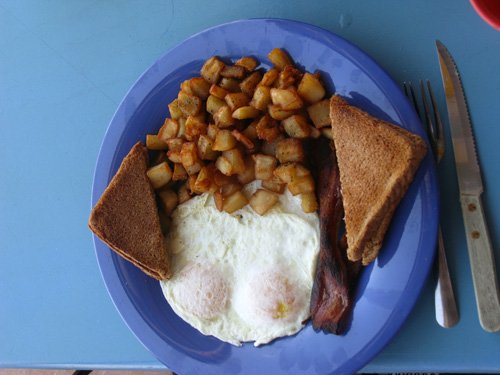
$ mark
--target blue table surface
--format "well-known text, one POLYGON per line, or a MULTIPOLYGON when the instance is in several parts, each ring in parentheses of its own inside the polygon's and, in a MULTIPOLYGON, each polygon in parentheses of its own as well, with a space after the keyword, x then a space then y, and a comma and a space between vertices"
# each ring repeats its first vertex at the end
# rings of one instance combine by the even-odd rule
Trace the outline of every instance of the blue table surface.
MULTIPOLYGON (((93 171, 100 144, 108 124, 121 99, 140 74, 167 50, 198 31, 231 20, 256 17, 275 17, 299 20, 325 28, 349 40, 367 52, 399 82, 428 78, 432 80, 447 129, 447 118, 434 41, 436 37, 445 43, 454 56, 461 72, 476 136, 485 189, 483 197, 498 269, 500 265, 500 188, 498 143, 500 139, 500 34, 481 20, 468 1, 287 1, 268 1, 240 2, 235 0, 189 1, 18 1, 0 0, 0 367, 108 368, 113 369, 161 369, 165 368, 136 339, 120 318, 107 293, 98 269, 90 232, 87 228, 93 171)), ((479 326, 458 197, 458 191, 449 135, 446 130, 448 152, 439 168, 442 198, 442 225, 461 316, 460 323, 451 329, 442 329, 434 320, 433 279, 429 279, 413 312, 393 341, 363 370, 367 372, 430 371, 500 372, 500 333, 487 333, 479 326)))

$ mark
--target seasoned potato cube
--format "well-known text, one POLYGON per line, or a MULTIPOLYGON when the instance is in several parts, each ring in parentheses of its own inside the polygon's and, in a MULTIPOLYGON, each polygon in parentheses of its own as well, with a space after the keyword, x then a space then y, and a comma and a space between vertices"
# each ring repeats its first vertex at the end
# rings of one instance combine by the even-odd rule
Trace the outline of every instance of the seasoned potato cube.
POLYGON ((280 133, 278 137, 274 140, 271 142, 263 142, 261 145, 260 149, 260 153, 263 154, 272 156, 276 157, 276 144, 281 140, 285 138, 283 134, 280 133))
POLYGON ((268 53, 268 57, 277 69, 282 70, 288 65, 293 65, 293 62, 285 51, 279 48, 275 48, 270 52, 268 53))
POLYGON ((243 172, 238 174, 237 177, 238 182, 243 185, 247 184, 255 180, 255 163, 252 157, 248 155, 245 159, 245 167, 243 172))
POLYGON ((179 204, 181 204, 187 201, 191 198, 191 194, 188 188, 188 183, 186 182, 179 188, 178 193, 178 198, 179 204))
POLYGON ((169 150, 167 153, 167 155, 168 159, 174 163, 181 163, 182 159, 181 156, 181 152, 182 146, 181 149, 177 150, 169 150))
POLYGON ((235 122, 235 120, 232 116, 232 112, 228 105, 222 105, 213 116, 215 123, 219 128, 223 128, 232 126, 235 122))
POLYGON ((273 173, 278 163, 276 158, 272 156, 268 155, 258 154, 254 154, 256 155, 252 155, 255 162, 255 178, 262 180, 267 180, 273 177, 273 173))
POLYGON ((207 124, 206 124, 195 117, 193 116, 188 116, 188 117, 185 124, 185 138, 189 141, 197 141, 198 137, 203 134, 206 134, 207 130, 207 124))
POLYGON ((210 57, 204 64, 201 70, 201 76, 207 81, 212 84, 214 84, 218 82, 220 74, 223 69, 225 65, 223 62, 216 57, 210 57))
POLYGON ((158 137, 158 135, 147 134, 146 137, 146 147, 151 150, 163 150, 167 149, 167 143, 163 140, 158 137))
POLYGON ((224 198, 223 205, 223 211, 227 212, 228 213, 232 213, 242 208, 247 204, 248 204, 248 200, 245 196, 241 191, 237 191, 231 195, 224 198))
POLYGON ((215 169, 214 174, 214 182, 216 186, 221 187, 222 187, 226 185, 237 183, 236 176, 228 176, 224 174, 217 169, 215 169))
POLYGON ((158 194, 160 206, 164 213, 168 215, 170 215, 177 206, 179 202, 177 194, 172 190, 170 189, 164 189, 157 191, 157 196, 158 194))
POLYGON ((231 170, 231 174, 239 174, 244 172, 245 170, 245 162, 243 156, 241 152, 238 148, 234 148, 223 152, 222 156, 230 162, 232 167, 231 170))
POLYGON ((174 99, 168 106, 170 114, 170 117, 175 120, 176 120, 184 115, 183 114, 178 105, 178 99, 174 99))
POLYGON ((295 84, 301 80, 302 76, 303 75, 301 71, 297 69, 292 66, 288 65, 280 72, 277 83, 277 87, 281 89, 285 89, 295 85, 295 84))
POLYGON ((270 93, 273 104, 278 106, 284 110, 293 110, 300 109, 303 105, 303 101, 295 90, 291 89, 285 89, 271 88, 270 93))
POLYGON ((189 80, 190 87, 193 94, 202 99, 205 100, 208 98, 211 84, 203 78, 201 77, 194 77, 189 80))
POLYGON ((286 119, 281 122, 284 128, 286 133, 291 137, 296 138, 307 138, 311 133, 311 127, 306 118, 300 115, 292 115, 286 119))
POLYGON ((257 67, 258 63, 254 58, 250 57, 243 57, 236 61, 235 65, 239 66, 243 66, 247 71, 252 71, 257 67))
POLYGON ((256 71, 251 74, 247 77, 240 83, 240 87, 241 91, 247 95, 248 97, 252 97, 257 86, 261 80, 262 79, 262 75, 260 72, 256 71))
POLYGON ((257 139, 258 138, 257 136, 256 125, 258 121, 256 120, 246 127, 242 132, 242 134, 252 141, 257 139))
POLYGON ((207 166, 203 166, 205 167, 202 167, 198 174, 194 185, 194 189, 198 192, 204 193, 205 192, 209 192, 213 183, 213 169, 207 166))
POLYGON ((166 118, 164 123, 162 127, 159 129, 158 136, 159 139, 165 141, 171 138, 172 138, 176 137, 179 129, 179 125, 177 121, 170 118, 166 118))
POLYGON ((222 107, 226 105, 225 101, 213 95, 211 95, 207 98, 206 105, 206 111, 211 114, 213 115, 222 107))
POLYGON ((261 79, 260 85, 265 86, 272 86, 276 80, 279 76, 279 70, 275 68, 273 68, 269 70, 263 75, 262 81, 261 79))
POLYGON ((333 140, 332 129, 331 127, 323 127, 325 128, 321 128, 321 135, 331 140, 333 140))
POLYGON ((241 190, 242 189, 242 185, 241 184, 237 182, 232 182, 234 183, 231 183, 221 186, 219 190, 224 198, 231 195, 236 192, 241 190))
POLYGON ((192 92, 189 80, 186 80, 182 82, 180 86, 180 90, 185 93, 190 95, 194 95, 193 90, 192 92))
POLYGON ((219 156, 216 161, 215 164, 216 168, 223 174, 227 176, 229 176, 233 175, 232 165, 230 161, 226 158, 223 156, 219 156))
POLYGON ((199 158, 197 148, 195 143, 191 142, 187 142, 182 145, 181 153, 180 151, 181 158, 181 162, 186 171, 189 175, 193 175, 195 173, 199 172, 202 166, 202 162, 199 158))
POLYGON ((270 117, 266 114, 259 121, 256 125, 256 130, 258 138, 264 140, 268 142, 272 142, 277 139, 280 135, 280 130, 279 130, 277 122, 270 117))
POLYGON ((237 109, 232 113, 232 117, 239 120, 255 118, 262 114, 261 113, 261 112, 257 109, 251 106, 244 106, 237 109))
POLYGON ((251 106, 262 111, 265 111, 267 107, 270 103, 271 101, 270 88, 266 86, 259 85, 254 91, 252 99, 250 103, 251 106))
POLYGON ((231 78, 242 79, 244 76, 246 72, 244 67, 238 65, 234 65, 230 66, 231 65, 226 65, 221 72, 221 76, 227 78, 231 78))
POLYGON ((245 135, 239 131, 235 129, 232 132, 232 134, 238 142, 242 143, 248 151, 249 150, 254 150, 255 146, 251 139, 250 139, 245 135))
POLYGON ((314 181, 311 175, 301 177, 297 177, 287 184, 287 186, 292 195, 295 195, 307 193, 314 193, 314 181))
POLYGON ((325 99, 314 104, 308 107, 307 111, 312 121, 317 128, 321 128, 330 125, 331 121, 329 115, 329 100, 325 99))
POLYGON ((180 138, 184 137, 185 132, 185 128, 186 118, 184 117, 182 117, 177 120, 179 125, 179 129, 177 135, 178 138, 180 138))
POLYGON ((214 193, 214 201, 215 205, 219 212, 223 210, 223 204, 224 198, 222 194, 222 193, 217 191, 217 192, 214 193))
POLYGON ((310 175, 310 171, 306 168, 299 164, 295 163, 288 163, 277 166, 273 173, 277 178, 284 183, 291 183, 297 179, 306 176, 310 175))
POLYGON ((276 193, 281 194, 283 193, 286 186, 286 184, 281 181, 278 177, 274 176, 268 180, 264 180, 261 182, 261 186, 266 189, 272 191, 276 193))
POLYGON ((226 94, 227 96, 228 92, 226 89, 225 89, 215 84, 212 84, 209 90, 210 95, 211 95, 223 100, 226 94))
POLYGON ((275 105, 269 105, 268 108, 268 112, 271 117, 276 120, 283 120, 289 117, 295 113, 295 111, 293 110, 285 110, 280 107, 281 106, 275 105))
POLYGON ((171 138, 166 141, 167 146, 170 151, 180 151, 184 142, 185 141, 181 138, 171 138))
POLYGON ((311 193, 306 193, 301 195, 301 206, 304 212, 307 213, 312 213, 318 210, 318 202, 314 193, 315 192, 309 192, 311 193))
POLYGON ((214 140, 219 129, 215 124, 209 124, 207 128, 207 135, 210 139, 214 140))
POLYGON ((200 135, 198 139, 197 146, 199 155, 202 160, 213 160, 217 159, 218 153, 212 149, 214 141, 210 139, 208 135, 200 135))
POLYGON ((185 169, 181 163, 174 163, 174 168, 172 178, 173 181, 186 180, 188 177, 187 173, 185 169))
POLYGON ((278 202, 279 199, 277 194, 263 189, 259 189, 250 197, 249 203, 253 210, 260 215, 263 215, 278 202))
POLYGON ((303 76, 298 87, 298 94, 307 102, 311 104, 315 103, 321 100, 325 95, 325 90, 318 78, 314 75, 306 72, 303 76))
POLYGON ((277 143, 276 148, 276 156, 280 163, 293 162, 302 162, 305 156, 303 146, 301 141, 297 139, 293 138, 289 138, 281 140, 277 143))
POLYGON ((247 106, 249 104, 250 100, 247 95, 241 92, 237 92, 239 93, 230 93, 225 96, 225 100, 231 111, 235 111, 237 109, 241 107, 247 106))
POLYGON ((215 151, 224 151, 229 150, 235 147, 237 142, 235 138, 230 130, 222 129, 220 129, 217 133, 215 139, 212 149, 215 151))
POLYGON ((230 93, 235 93, 240 91, 240 86, 239 88, 240 81, 237 80, 232 78, 228 78, 222 78, 218 85, 230 93))
POLYGON ((164 162, 152 167, 147 170, 147 175, 154 189, 160 188, 169 183, 172 177, 172 172, 167 162, 164 162))
POLYGON ((178 95, 178 105, 184 116, 196 115, 200 111, 202 106, 202 102, 200 98, 194 95, 187 94, 181 90, 178 95))

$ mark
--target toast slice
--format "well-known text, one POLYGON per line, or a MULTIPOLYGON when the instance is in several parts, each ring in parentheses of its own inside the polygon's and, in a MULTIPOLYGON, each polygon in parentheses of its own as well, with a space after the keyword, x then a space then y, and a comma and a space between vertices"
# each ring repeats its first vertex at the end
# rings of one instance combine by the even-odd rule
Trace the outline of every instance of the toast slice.
POLYGON ((346 232, 348 245, 347 256, 352 261, 361 260, 365 266, 376 258, 382 245, 383 239, 398 205, 410 185, 419 166, 427 151, 425 143, 419 136, 397 126, 376 118, 349 104, 341 96, 334 95, 330 102, 330 116, 332 124, 332 134, 339 167, 345 217, 346 232))
POLYGON ((138 141, 123 160, 117 172, 93 209, 88 224, 90 229, 113 250, 152 277, 159 280, 170 278, 170 261, 167 252, 165 239, 161 230, 159 215, 154 191, 146 174, 148 166, 148 155, 144 146, 138 141))

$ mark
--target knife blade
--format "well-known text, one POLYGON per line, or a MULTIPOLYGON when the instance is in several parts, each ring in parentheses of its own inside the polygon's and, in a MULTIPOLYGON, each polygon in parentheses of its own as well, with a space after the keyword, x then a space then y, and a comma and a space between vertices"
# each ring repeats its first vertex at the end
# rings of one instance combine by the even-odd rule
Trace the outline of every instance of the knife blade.
POLYGON ((451 55, 445 46, 440 41, 436 40, 436 44, 446 100, 459 187, 462 212, 467 242, 477 306, 480 323, 484 330, 491 332, 500 331, 500 296, 496 273, 494 256, 485 219, 481 197, 483 187, 474 138, 465 96, 457 67, 451 55))

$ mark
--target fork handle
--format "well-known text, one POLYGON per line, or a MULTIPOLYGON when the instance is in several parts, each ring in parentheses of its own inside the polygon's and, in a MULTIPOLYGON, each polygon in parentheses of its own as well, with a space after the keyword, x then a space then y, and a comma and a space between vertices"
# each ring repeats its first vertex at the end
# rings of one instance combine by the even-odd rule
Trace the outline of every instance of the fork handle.
POLYGON ((500 295, 496 275, 495 262, 491 244, 485 220, 481 199, 479 195, 467 195, 463 194, 461 197, 462 210, 467 241, 474 288, 480 323, 483 329, 489 332, 495 332, 500 331, 500 295))
POLYGON ((438 278, 435 291, 435 306, 436 320, 442 327, 449 328, 455 325, 459 321, 459 316, 456 302, 451 280, 449 272, 441 229, 439 227, 438 238, 438 252, 437 256, 438 270, 438 278))

